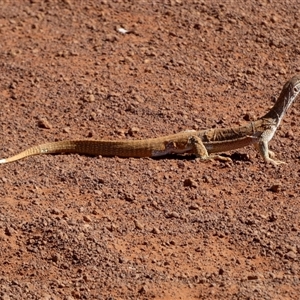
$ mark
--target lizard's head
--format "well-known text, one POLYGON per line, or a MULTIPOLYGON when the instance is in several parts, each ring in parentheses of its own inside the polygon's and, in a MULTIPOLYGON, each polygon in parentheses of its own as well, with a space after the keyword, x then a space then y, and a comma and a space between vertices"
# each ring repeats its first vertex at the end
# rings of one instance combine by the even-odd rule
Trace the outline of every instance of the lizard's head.
POLYGON ((282 90, 281 94, 279 98, 284 98, 284 111, 286 111, 297 97, 300 93, 300 75, 296 75, 290 79, 284 86, 282 90))

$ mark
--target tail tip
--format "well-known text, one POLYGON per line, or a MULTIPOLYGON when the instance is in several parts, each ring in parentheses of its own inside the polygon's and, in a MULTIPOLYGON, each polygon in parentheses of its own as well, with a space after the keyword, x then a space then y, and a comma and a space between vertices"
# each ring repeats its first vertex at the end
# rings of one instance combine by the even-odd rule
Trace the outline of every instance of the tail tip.
POLYGON ((0 164, 3 164, 7 162, 7 160, 5 159, 0 159, 0 164))

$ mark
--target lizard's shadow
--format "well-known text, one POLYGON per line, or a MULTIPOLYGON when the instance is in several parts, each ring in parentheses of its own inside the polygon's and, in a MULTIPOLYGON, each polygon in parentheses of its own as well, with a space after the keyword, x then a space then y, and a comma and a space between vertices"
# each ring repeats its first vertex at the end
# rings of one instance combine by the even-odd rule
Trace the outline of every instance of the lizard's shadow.
MULTIPOLYGON (((180 155, 182 154, 167 154, 167 155, 159 157, 155 157, 151 159, 156 160, 161 160, 165 159, 172 160, 180 160, 191 161, 196 159, 196 156, 192 154, 180 155)), ((226 157, 232 159, 232 161, 250 161, 250 160, 247 154, 243 154, 236 152, 235 152, 230 155, 222 153, 220 155, 224 157, 226 157)))

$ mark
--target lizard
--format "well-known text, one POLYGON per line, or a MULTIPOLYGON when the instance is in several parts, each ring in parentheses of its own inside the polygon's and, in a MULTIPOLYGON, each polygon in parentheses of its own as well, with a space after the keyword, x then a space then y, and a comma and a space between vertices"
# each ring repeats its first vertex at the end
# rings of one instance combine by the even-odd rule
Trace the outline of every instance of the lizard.
POLYGON ((275 165, 286 163, 275 159, 275 154, 269 150, 268 144, 273 137, 280 123, 286 112, 300 92, 300 75, 296 75, 286 82, 277 100, 272 108, 263 116, 254 121, 249 122, 245 125, 235 127, 206 129, 207 130, 187 130, 178 133, 160 137, 146 139, 134 140, 123 139, 117 140, 68 140, 44 143, 30 148, 13 156, 0 160, 0 164, 10 163, 33 155, 63 153, 74 153, 97 156, 120 157, 134 157, 138 158, 145 157, 158 157, 165 156, 169 154, 193 154, 201 160, 207 160, 214 159, 231 161, 230 157, 225 157, 218 154, 219 153, 237 149, 253 144, 260 154, 265 162, 275 165))

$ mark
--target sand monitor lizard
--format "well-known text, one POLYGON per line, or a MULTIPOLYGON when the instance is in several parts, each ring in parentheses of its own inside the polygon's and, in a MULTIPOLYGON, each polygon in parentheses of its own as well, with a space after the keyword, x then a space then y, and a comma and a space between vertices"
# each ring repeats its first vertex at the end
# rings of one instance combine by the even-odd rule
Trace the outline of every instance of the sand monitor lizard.
POLYGON ((217 129, 197 130, 189 130, 170 135, 155 138, 136 140, 70 140, 45 143, 30 148, 14 156, 0 160, 1 164, 9 163, 30 156, 42 154, 67 153, 76 153, 89 155, 93 155, 127 157, 157 157, 164 156, 168 154, 183 154, 185 153, 194 154, 202 160, 213 159, 230 160, 230 158, 221 156, 215 153, 224 152, 244 147, 253 144, 263 158, 266 163, 271 163, 275 165, 285 163, 274 159, 275 156, 273 152, 269 150, 268 145, 279 125, 287 110, 300 93, 300 75, 296 75, 289 80, 284 86, 276 102, 269 112, 262 117, 254 121, 242 126, 217 129))

